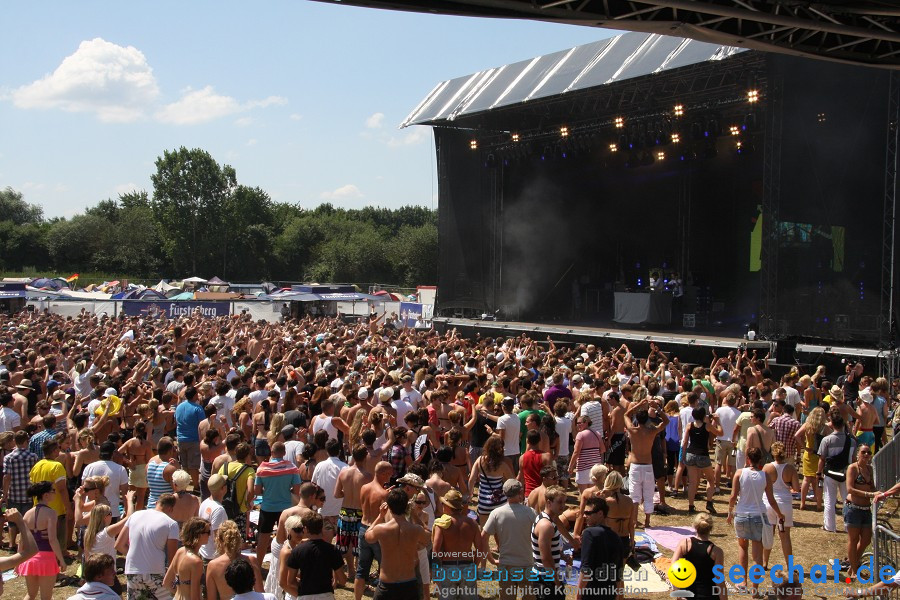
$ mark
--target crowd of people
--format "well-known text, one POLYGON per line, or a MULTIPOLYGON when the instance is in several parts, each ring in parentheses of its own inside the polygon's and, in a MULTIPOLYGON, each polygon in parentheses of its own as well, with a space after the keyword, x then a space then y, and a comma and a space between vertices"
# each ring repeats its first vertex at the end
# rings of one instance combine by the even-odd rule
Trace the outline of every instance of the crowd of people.
POLYGON ((889 439, 897 394, 884 379, 866 376, 862 365, 849 363, 845 373, 773 374, 765 357, 737 349, 704 365, 685 365, 652 343, 647 357, 635 357, 626 345, 606 350, 587 344, 558 345, 524 336, 465 339, 456 333, 399 328, 375 318, 357 324, 334 318, 287 319, 281 323, 254 322, 244 315, 216 318, 64 317, 44 312, 0 317, 0 445, 8 556, 0 558, 0 568, 15 568, 26 581, 26 600, 48 600, 70 562, 79 562, 77 600, 197 598, 252 600, 324 600, 347 584, 358 600, 371 588, 376 599, 428 598, 435 587, 442 598, 474 599, 487 567, 501 597, 565 598, 567 567, 580 559, 575 585, 584 598, 612 598, 621 593, 625 564, 634 564, 635 529, 672 513, 667 497, 686 497, 696 532, 674 554, 697 565, 695 598, 713 598, 712 567, 724 561, 723 551, 708 539, 717 514, 734 528, 745 573, 749 562, 767 566, 777 535, 784 557, 792 555, 793 494, 799 493, 799 510, 822 511, 822 529, 837 533, 837 504, 841 505, 850 576, 871 539, 872 503, 884 498, 875 491, 871 456, 889 439), (694 507, 702 479, 705 483, 704 511, 694 507), (124 555, 124 585, 115 568, 124 555))

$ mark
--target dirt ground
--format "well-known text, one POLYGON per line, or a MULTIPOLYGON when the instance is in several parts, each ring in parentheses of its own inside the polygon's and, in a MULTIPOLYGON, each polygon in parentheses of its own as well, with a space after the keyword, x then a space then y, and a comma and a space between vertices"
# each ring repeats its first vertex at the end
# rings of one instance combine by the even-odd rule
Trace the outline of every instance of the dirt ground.
MULTIPOLYGON (((834 558, 842 559, 846 557, 846 535, 842 533, 828 533, 822 530, 822 514, 814 511, 799 511, 795 502, 794 518, 795 526, 791 531, 795 564, 803 564, 807 569, 814 564, 830 564, 834 558)), ((728 494, 724 491, 715 497, 715 506, 720 515, 714 518, 715 524, 711 538, 713 542, 724 549, 726 568, 738 563, 738 546, 733 528, 726 525, 724 515, 727 510, 728 494)), ((673 526, 690 527, 692 517, 687 514, 687 501, 682 498, 667 501, 676 509, 675 514, 665 517, 654 515, 651 526, 673 526)), ((24 578, 16 578, 6 582, 2 597, 6 599, 25 598, 24 578)), ((804 588, 804 598, 842 598, 840 591, 844 585, 829 588, 804 588)), ((75 592, 76 586, 57 587, 52 598, 59 600, 67 598, 75 592)), ((352 589, 349 585, 336 591, 336 600, 353 600, 352 589)), ((783 562, 783 556, 777 538, 770 565, 783 562)), ((495 597, 488 585, 481 583, 478 591, 483 599, 495 597)), ((668 597, 668 593, 640 594, 644 597, 663 599, 668 597)), ((672 552, 660 546, 660 551, 667 557, 671 557, 672 552)), ((69 567, 66 574, 74 575, 76 564, 69 567)), ((574 492, 570 496, 570 504, 577 503, 576 496, 574 492)), ((705 506, 698 495, 697 508, 705 506)), ((567 597, 574 598, 574 590, 570 589, 567 597)), ((837 527, 840 531, 842 520, 839 515, 837 527)), ((370 597, 372 592, 370 587, 365 596, 370 597)))

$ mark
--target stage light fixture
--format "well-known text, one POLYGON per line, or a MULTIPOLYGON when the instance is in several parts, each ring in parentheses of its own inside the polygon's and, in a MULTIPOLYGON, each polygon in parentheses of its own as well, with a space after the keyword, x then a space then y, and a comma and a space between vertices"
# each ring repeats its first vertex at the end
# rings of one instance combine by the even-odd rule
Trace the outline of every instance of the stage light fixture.
POLYGON ((470 143, 470 149, 475 150, 477 150, 478 146, 477 140, 471 140, 470 143))
POLYGON ((609 148, 611 152, 616 152, 618 151, 618 147, 617 144, 613 143, 612 142, 609 146, 609 148))
POLYGON ((511 136, 512 143, 513 142, 519 142, 519 134, 517 133, 513 133, 511 136))
POLYGON ((734 125, 733 125, 729 127, 729 130, 732 136, 737 136, 739 135, 741 130, 738 126, 734 125))
POLYGON ((568 128, 565 126, 564 126, 560 128, 560 133, 561 137, 567 137, 569 134, 568 128))
POLYGON ((656 155, 658 160, 664 160, 665 158, 665 153, 663 152, 657 152, 657 154, 656 155))
POLYGON ((615 127, 618 128, 623 128, 624 126, 624 118, 622 117, 616 117, 615 120, 615 127))
POLYGON ((680 135, 677 133, 672 133, 671 135, 671 139, 672 143, 679 143, 680 141, 680 135))
POLYGON ((758 102, 759 98, 759 94, 758 90, 752 89, 754 90, 749 90, 747 93, 748 102, 753 103, 754 103, 758 102))
POLYGON ((683 116, 684 112, 684 110, 683 105, 679 104, 678 104, 674 106, 674 116, 679 117, 683 116))
POLYGON ((826 122, 826 115, 823 111, 823 113, 818 113, 817 116, 817 122, 822 123, 826 122))

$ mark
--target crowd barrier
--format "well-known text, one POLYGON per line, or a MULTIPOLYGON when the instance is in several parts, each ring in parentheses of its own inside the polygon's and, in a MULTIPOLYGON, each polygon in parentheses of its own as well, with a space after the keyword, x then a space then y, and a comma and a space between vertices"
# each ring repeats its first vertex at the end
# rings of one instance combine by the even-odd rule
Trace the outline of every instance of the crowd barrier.
MULTIPOLYGON (((892 499, 885 503, 881 503, 873 513, 873 538, 872 543, 876 573, 885 565, 889 565, 895 569, 900 569, 900 535, 893 530, 900 525, 900 519, 896 518, 885 520, 885 511, 896 506, 897 499, 892 499)), ((897 437, 893 437, 873 458, 873 469, 876 489, 883 491, 888 489, 900 480, 900 442, 897 437)), ((888 597, 894 600, 900 600, 900 590, 894 589, 888 597)))

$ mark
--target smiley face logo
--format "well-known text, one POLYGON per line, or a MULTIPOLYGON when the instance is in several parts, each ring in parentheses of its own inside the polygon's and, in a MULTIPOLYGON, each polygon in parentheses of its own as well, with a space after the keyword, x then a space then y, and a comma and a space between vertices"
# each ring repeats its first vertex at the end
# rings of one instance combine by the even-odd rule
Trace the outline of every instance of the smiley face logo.
POLYGON ((696 570, 693 564, 688 560, 681 558, 670 566, 668 573, 669 580, 675 588, 685 588, 693 584, 696 578, 696 570))

